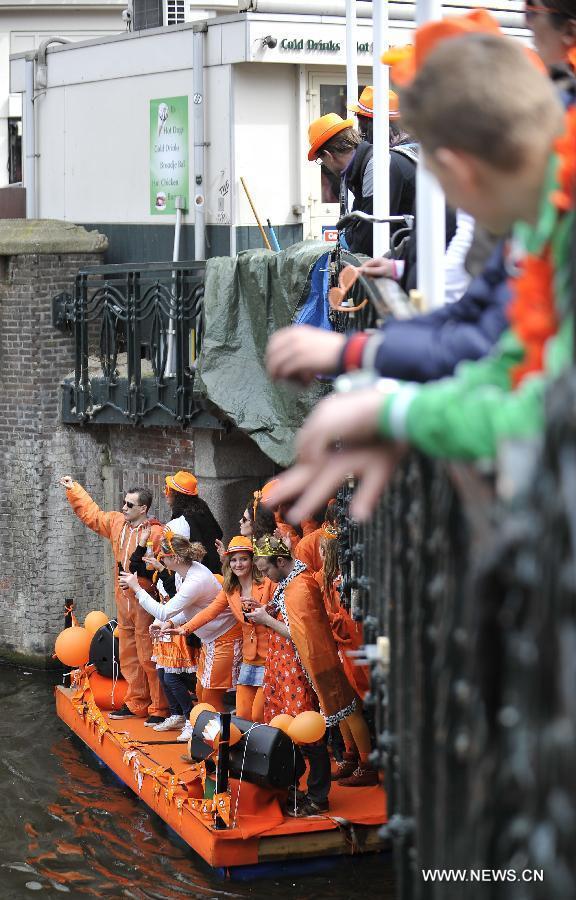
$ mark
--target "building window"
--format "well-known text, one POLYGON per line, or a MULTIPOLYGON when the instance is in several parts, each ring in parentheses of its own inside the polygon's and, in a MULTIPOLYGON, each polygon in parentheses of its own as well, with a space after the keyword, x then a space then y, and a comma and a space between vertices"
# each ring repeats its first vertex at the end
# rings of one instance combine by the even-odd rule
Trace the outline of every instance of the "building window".
POLYGON ((172 25, 182 23, 185 21, 185 0, 165 0, 165 16, 164 25, 172 25))
POLYGON ((22 182, 22 123, 21 118, 8 118, 8 179, 10 184, 22 182))
POLYGON ((163 11, 162 0, 133 0, 133 27, 134 31, 160 27, 163 25, 163 11))

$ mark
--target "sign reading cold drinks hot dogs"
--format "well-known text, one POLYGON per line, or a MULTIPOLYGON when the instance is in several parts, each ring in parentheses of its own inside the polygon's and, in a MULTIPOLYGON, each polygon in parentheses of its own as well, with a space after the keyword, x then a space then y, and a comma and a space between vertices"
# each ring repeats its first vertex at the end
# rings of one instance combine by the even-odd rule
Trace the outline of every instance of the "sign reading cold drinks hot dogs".
POLYGON ((187 208, 189 199, 188 126, 188 96, 150 100, 150 213, 154 215, 175 214, 175 197, 183 197, 187 208))

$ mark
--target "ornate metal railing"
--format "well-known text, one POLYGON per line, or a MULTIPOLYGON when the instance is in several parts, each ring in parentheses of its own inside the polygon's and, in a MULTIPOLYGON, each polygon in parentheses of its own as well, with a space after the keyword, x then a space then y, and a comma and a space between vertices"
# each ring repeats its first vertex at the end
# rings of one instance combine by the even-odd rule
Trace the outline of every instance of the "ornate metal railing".
POLYGON ((573 771, 576 752, 576 428, 572 412, 576 406, 576 379, 572 371, 551 387, 548 397, 547 430, 542 451, 536 444, 511 448, 502 487, 510 491, 510 473, 515 477, 514 503, 496 498, 492 479, 471 467, 449 467, 412 453, 400 466, 369 524, 359 525, 347 516, 350 487, 340 492, 342 591, 356 618, 363 620, 368 653, 373 659, 372 689, 366 703, 375 711, 377 742, 375 757, 386 771, 389 822, 384 831, 394 842, 398 899, 409 900, 570 900, 576 896, 576 778, 573 771), (423 878, 426 870, 458 870, 464 880, 434 881, 423 878), (383 636, 390 641, 390 664, 377 653, 377 640, 383 636))
POLYGON ((88 268, 80 271, 76 277, 73 296, 61 295, 54 300, 54 320, 56 325, 68 325, 74 330, 76 358, 74 378, 65 380, 63 387, 63 421, 86 423, 92 421, 151 425, 186 424, 220 427, 219 423, 207 413, 194 391, 195 363, 201 348, 203 332, 203 305, 205 264, 200 262, 142 264, 137 267, 116 266, 88 268))

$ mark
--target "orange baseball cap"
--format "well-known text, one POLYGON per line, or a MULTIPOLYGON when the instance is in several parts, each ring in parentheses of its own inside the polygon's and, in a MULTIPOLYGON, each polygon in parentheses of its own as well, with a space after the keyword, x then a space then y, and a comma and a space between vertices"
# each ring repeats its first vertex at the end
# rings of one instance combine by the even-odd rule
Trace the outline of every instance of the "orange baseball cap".
MULTIPOLYGON (((349 110, 368 118, 373 118, 373 95, 374 91, 373 86, 366 86, 362 92, 356 104, 351 104, 347 106, 349 110)), ((393 119, 400 117, 398 95, 393 91, 389 89, 389 118, 393 119)))
POLYGON ((411 83, 431 53, 440 42, 450 38, 454 38, 473 33, 504 36, 496 19, 484 9, 476 9, 465 15, 427 22, 416 30, 414 37, 414 44, 403 47, 392 47, 381 56, 381 61, 391 67, 391 76, 396 85, 405 86, 411 83))
POLYGON ((169 475, 165 477, 166 486, 179 493, 190 495, 198 495, 198 486, 196 477, 191 473, 184 471, 179 471, 174 475, 169 475))
POLYGON ((342 119, 337 113, 329 113, 311 122, 308 130, 310 149, 308 155, 308 160, 313 162, 319 149, 332 137, 346 128, 354 127, 354 119, 342 119))
POLYGON ((231 539, 225 552, 225 555, 229 555, 236 552, 248 552, 253 554, 253 548, 252 539, 242 536, 236 536, 231 539))

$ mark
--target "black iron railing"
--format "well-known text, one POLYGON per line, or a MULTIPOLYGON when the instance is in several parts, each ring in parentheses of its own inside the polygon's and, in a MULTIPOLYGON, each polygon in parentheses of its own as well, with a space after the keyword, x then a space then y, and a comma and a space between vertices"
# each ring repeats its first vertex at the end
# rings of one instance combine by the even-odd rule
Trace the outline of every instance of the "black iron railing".
MULTIPOLYGON (((355 618, 362 621, 368 656, 372 661, 372 685, 365 704, 373 711, 377 741, 374 758, 386 773, 389 822, 384 831, 395 843, 397 895, 402 900, 461 897, 462 884, 424 884, 421 873, 424 868, 471 868, 478 859, 472 835, 462 831, 470 815, 470 762, 472 750, 469 716, 472 699, 471 664, 475 639, 474 612, 478 598, 471 584, 479 547, 487 543, 493 498, 492 482, 471 468, 450 468, 413 453, 400 464, 370 523, 358 524, 347 516, 351 486, 340 492, 340 548, 343 577, 342 593, 355 618)), ((482 708, 475 711, 478 721, 482 716, 482 708)))
POLYGON ((63 387, 63 421, 86 423, 92 421, 152 425, 191 424, 220 428, 219 422, 207 413, 194 391, 195 364, 202 345, 205 264, 200 262, 142 264, 136 267, 115 266, 87 268, 79 272, 76 278, 73 297, 61 296, 55 299, 54 319, 56 324, 68 323, 74 331, 76 354, 74 379, 65 380, 63 387))

